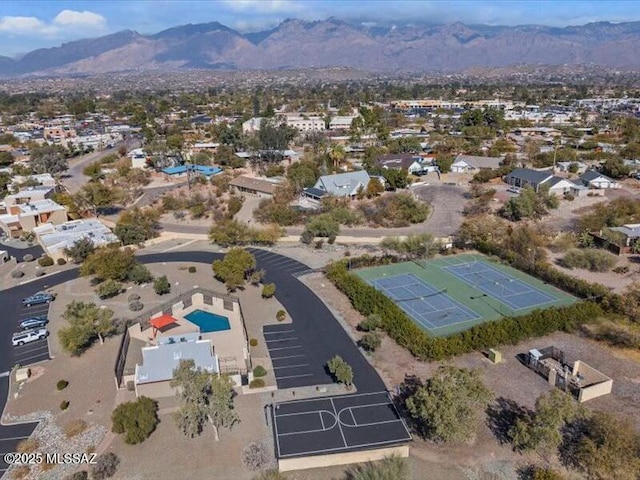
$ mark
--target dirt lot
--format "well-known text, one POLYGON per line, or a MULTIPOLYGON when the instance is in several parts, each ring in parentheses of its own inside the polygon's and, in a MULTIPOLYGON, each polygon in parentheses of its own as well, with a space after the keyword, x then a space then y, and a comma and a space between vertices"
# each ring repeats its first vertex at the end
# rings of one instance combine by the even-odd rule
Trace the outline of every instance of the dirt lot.
MULTIPOLYGON (((493 392, 496 398, 504 397, 531 408, 539 395, 552 389, 544 379, 520 363, 516 356, 533 348, 554 346, 564 351, 569 360, 582 360, 613 378, 613 394, 589 401, 585 404, 588 408, 606 411, 632 418, 640 430, 640 370, 638 357, 621 350, 615 350, 593 341, 573 335, 557 333, 546 337, 530 340, 515 346, 505 346, 500 348, 504 358, 504 363, 493 365, 482 353, 474 353, 454 358, 448 363, 462 367, 480 369, 485 383, 493 392)), ((445 468, 467 467, 475 471, 491 472, 498 464, 505 468, 505 478, 512 478, 506 473, 508 465, 520 466, 532 461, 540 461, 535 455, 515 455, 508 446, 500 444, 484 421, 479 427, 476 438, 467 444, 442 447, 418 441, 414 442, 411 450, 412 456, 436 463, 445 468)), ((421 379, 428 378, 439 366, 441 362, 425 363, 416 361, 406 350, 400 347, 392 340, 385 337, 381 347, 369 358, 391 390, 404 381, 405 376, 414 375, 421 379)), ((303 277, 307 283, 334 311, 338 312, 351 327, 353 335, 360 336, 355 327, 364 318, 352 308, 348 300, 320 273, 303 277)))

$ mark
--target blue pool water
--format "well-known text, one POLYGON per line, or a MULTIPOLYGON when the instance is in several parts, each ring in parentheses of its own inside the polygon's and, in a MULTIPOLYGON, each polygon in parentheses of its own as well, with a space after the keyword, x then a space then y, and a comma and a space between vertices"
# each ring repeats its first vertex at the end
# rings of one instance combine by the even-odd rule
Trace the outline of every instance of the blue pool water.
POLYGON ((228 318, 220 315, 201 310, 196 310, 184 316, 189 322, 193 323, 199 327, 201 333, 206 333, 219 331, 230 330, 230 324, 228 318))

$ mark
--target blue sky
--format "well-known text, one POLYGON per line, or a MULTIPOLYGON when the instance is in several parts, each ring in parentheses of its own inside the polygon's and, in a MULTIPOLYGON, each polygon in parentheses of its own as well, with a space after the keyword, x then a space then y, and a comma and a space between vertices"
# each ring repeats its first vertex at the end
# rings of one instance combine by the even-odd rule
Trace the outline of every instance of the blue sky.
POLYGON ((540 1, 482 0, 398 0, 394 1, 338 0, 94 0, 0 0, 0 55, 14 56, 37 48, 55 46, 67 41, 103 35, 125 29, 131 29, 143 33, 154 33, 166 28, 182 24, 217 21, 240 31, 253 31, 271 27, 288 17, 309 20, 325 19, 331 16, 352 21, 387 23, 407 21, 442 23, 460 22, 499 25, 536 24, 559 26, 576 25, 597 21, 640 21, 640 1, 598 0, 546 0, 540 1))

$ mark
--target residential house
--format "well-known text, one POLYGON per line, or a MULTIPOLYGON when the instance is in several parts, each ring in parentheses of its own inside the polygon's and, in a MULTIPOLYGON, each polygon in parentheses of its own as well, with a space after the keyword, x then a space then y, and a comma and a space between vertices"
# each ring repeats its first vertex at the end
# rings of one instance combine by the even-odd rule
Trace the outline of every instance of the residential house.
POLYGON ((37 184, 36 187, 42 187, 55 188, 56 184, 56 181, 51 174, 47 173, 41 174, 35 174, 24 176, 17 175, 12 178, 12 183, 10 187, 11 190, 17 193, 19 190, 19 185, 27 183, 30 184, 37 184))
POLYGON ((365 170, 356 171, 330 175, 321 176, 313 187, 324 191, 331 195, 342 197, 354 198, 360 189, 366 189, 371 178, 365 170))
POLYGON ((472 173, 484 169, 496 170, 496 169, 500 168, 503 157, 491 157, 477 156, 458 154, 451 166, 451 172, 456 173, 472 173))
POLYGON ((323 131, 326 129, 325 120, 320 117, 315 117, 299 116, 286 116, 285 121, 286 125, 290 127, 295 128, 302 132, 317 131, 323 131))
POLYGON ((578 161, 561 161, 556 163, 556 168, 561 172, 568 173, 572 167, 570 165, 574 165, 577 170, 573 173, 581 174, 585 172, 588 168, 586 164, 582 162, 578 161))
POLYGON ((518 188, 531 187, 537 192, 543 187, 548 188, 550 194, 559 195, 570 193, 577 195, 581 194, 576 190, 581 190, 574 183, 566 179, 559 177, 553 175, 552 170, 535 170, 524 168, 517 168, 504 177, 504 181, 511 186, 518 188))
POLYGON ((220 143, 208 142, 200 142, 193 145, 190 150, 190 155, 193 156, 201 152, 208 152, 214 155, 217 151, 217 149, 220 145, 220 143))
POLYGON ((399 154, 389 154, 381 155, 376 158, 376 164, 384 169, 405 170, 409 173, 417 175, 423 174, 426 170, 426 166, 422 158, 410 153, 403 153, 399 154))
POLYGON ((262 123, 264 119, 263 117, 254 117, 242 123, 242 127, 243 133, 247 134, 248 133, 254 133, 259 131, 262 123))
POLYGON ((82 239, 89 239, 96 248, 105 245, 119 242, 118 238, 111 230, 96 219, 81 219, 66 222, 56 225, 48 223, 35 227, 32 231, 36 235, 36 239, 47 255, 54 259, 63 258, 67 259, 64 253, 65 249, 72 247, 75 242, 82 239))
POLYGON ((181 360, 193 360, 196 368, 200 368, 210 373, 218 373, 220 369, 217 355, 213 351, 213 347, 210 339, 200 339, 200 332, 194 332, 171 336, 166 336, 158 338, 157 345, 142 347, 142 364, 135 364, 135 388, 137 396, 147 396, 151 398, 167 397, 175 394, 175 390, 170 384, 173 377, 173 372, 179 365, 181 360))
POLYGON ((30 186, 19 191, 4 198, 4 204, 9 212, 11 207, 15 205, 26 204, 34 201, 43 200, 52 198, 55 192, 54 186, 30 186))
POLYGON ((257 178, 244 175, 240 175, 232 180, 229 185, 236 193, 253 195, 255 196, 267 198, 272 198, 278 185, 282 182, 281 179, 271 178, 257 178))
POLYGON ((144 168, 148 166, 147 162, 147 158, 146 154, 142 148, 138 148, 131 151, 127 154, 131 161, 131 168, 144 168))
POLYGON ((222 169, 218 167, 201 165, 195 165, 190 164, 186 165, 180 165, 172 167, 166 167, 160 171, 169 177, 186 177, 189 172, 192 175, 198 175, 206 177, 208 179, 222 172, 222 169))
POLYGON ((23 203, 5 206, 8 213, 0 215, 0 229, 3 230, 7 237, 14 238, 18 238, 25 232, 30 232, 36 227, 45 223, 60 224, 67 221, 67 213, 64 207, 49 199, 44 199, 35 201, 28 203, 23 203))
POLYGON ((602 174, 595 170, 588 170, 579 177, 581 182, 586 186, 590 188, 597 189, 615 189, 619 188, 619 184, 614 180, 602 174))
POLYGON ((351 126, 354 119, 358 117, 355 116, 335 116, 330 119, 329 126, 329 130, 335 131, 336 130, 349 130, 351 126))
POLYGON ((620 227, 609 227, 610 230, 618 232, 624 236, 624 241, 622 246, 629 247, 638 242, 640 238, 640 224, 626 224, 620 227))

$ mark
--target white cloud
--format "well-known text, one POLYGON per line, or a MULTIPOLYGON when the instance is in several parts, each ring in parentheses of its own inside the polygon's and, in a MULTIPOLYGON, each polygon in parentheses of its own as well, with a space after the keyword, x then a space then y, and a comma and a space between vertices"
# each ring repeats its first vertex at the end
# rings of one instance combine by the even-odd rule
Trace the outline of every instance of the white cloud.
POLYGON ((50 35, 53 32, 51 27, 44 22, 35 17, 15 16, 5 16, 0 18, 0 32, 4 32, 16 35, 32 34, 37 33, 50 35))
POLYGON ((225 3, 231 10, 244 12, 246 11, 250 11, 254 13, 292 13, 300 9, 298 4, 292 0, 226 0, 225 3))
POLYGON ((13 36, 31 36, 38 35, 50 37, 66 37, 69 32, 68 27, 73 27, 75 32, 83 33, 105 30, 107 25, 104 17, 98 14, 87 11, 81 11, 63 10, 50 22, 46 22, 36 17, 30 16, 8 16, 0 17, 0 32, 13 36))
POLYGON ((88 11, 83 11, 63 10, 54 18, 53 23, 57 25, 64 26, 88 27, 97 28, 106 28, 106 19, 101 15, 88 11))

